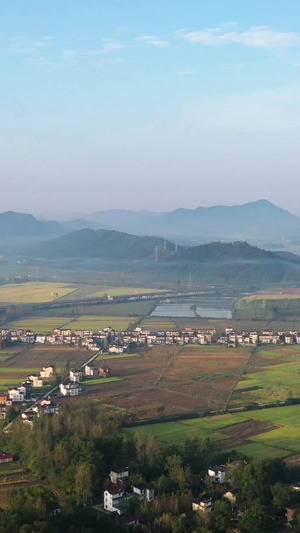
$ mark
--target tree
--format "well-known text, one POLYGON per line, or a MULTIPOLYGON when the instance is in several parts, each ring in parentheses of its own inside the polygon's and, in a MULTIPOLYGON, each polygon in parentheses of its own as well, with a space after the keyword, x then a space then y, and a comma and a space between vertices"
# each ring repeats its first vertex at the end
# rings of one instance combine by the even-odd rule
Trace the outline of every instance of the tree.
POLYGON ((77 503, 82 503, 80 502, 86 503, 85 498, 91 499, 93 495, 93 465, 85 462, 79 465, 76 472, 75 477, 74 491, 77 499, 77 503))
POLYGON ((240 524, 240 528, 242 532, 249 533, 271 533, 274 529, 274 524, 271 518, 267 514, 265 508, 258 501, 254 501, 246 510, 242 517, 240 524))
POLYGON ((217 529, 217 530, 221 532, 226 531, 230 524, 231 516, 231 510, 229 502, 223 500, 219 500, 215 502, 213 511, 212 513, 214 522, 217 529))
POLYGON ((273 499, 274 504, 278 509, 283 510, 295 499, 294 496, 294 492, 292 488, 288 485, 287 485, 280 483, 276 483, 276 484, 271 487, 271 488, 273 499))

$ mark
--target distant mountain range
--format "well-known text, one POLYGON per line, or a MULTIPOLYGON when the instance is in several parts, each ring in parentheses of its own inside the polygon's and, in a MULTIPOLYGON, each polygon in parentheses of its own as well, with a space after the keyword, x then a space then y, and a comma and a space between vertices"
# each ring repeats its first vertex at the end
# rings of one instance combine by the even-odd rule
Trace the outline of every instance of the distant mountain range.
POLYGON ((215 240, 226 241, 245 240, 251 242, 273 241, 275 243, 281 243, 288 239, 298 238, 300 233, 300 218, 283 209, 278 207, 266 200, 260 200, 242 205, 229 206, 199 207, 195 209, 177 209, 171 212, 161 214, 148 211, 108 210, 84 216, 86 220, 90 222, 105 224, 111 229, 142 235, 156 235, 188 244, 210 242, 215 240))
POLYGON ((25 255, 29 257, 46 260, 54 260, 59 261, 60 259, 73 260, 83 264, 96 260, 103 262, 107 262, 116 261, 121 262, 148 261, 152 262, 168 258, 170 255, 175 253, 176 245, 166 240, 156 237, 142 237, 112 230, 98 230, 85 229, 69 233, 46 242, 40 243, 29 249, 25 255))
POLYGON ((186 280, 190 275, 194 280, 211 283, 231 283, 260 285, 264 283, 278 283, 288 279, 298 281, 300 277, 300 258, 291 253, 283 255, 260 249, 245 242, 225 243, 217 242, 184 249, 167 240, 156 237, 141 237, 115 231, 85 229, 61 236, 49 241, 37 244, 22 255, 29 261, 38 264, 43 264, 61 268, 93 268, 109 271, 121 271, 135 273, 140 276, 150 276, 158 280, 186 280))
POLYGON ((242 205, 230 206, 199 207, 195 209, 185 209, 181 208, 171 212, 162 214, 148 211, 109 210, 87 215, 83 218, 61 223, 53 221, 39 220, 29 214, 16 213, 12 211, 0 214, 0 243, 5 239, 19 239, 50 238, 76 230, 87 229, 97 230, 102 229, 120 231, 137 235, 157 236, 171 240, 183 241, 187 244, 199 244, 218 240, 228 242, 239 240, 253 242, 273 241, 275 243, 281 243, 288 239, 299 239, 300 233, 300 218, 266 200, 260 200, 242 205))

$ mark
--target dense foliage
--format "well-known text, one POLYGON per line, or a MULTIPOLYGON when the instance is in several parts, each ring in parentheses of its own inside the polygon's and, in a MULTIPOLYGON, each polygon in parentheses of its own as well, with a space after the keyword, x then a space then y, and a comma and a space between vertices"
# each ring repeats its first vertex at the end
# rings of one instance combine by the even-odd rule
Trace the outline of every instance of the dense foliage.
POLYGON ((0 533, 60 532, 83 533, 102 531, 128 531, 131 526, 122 525, 118 516, 95 511, 90 505, 101 501, 103 492, 108 485, 108 476, 110 469, 120 465, 129 466, 130 478, 126 488, 130 489, 130 483, 152 482, 157 493, 152 503, 141 501, 133 495, 125 504, 124 511, 138 517, 139 525, 134 529, 139 533, 179 533, 187 532, 194 533, 225 532, 230 526, 243 533, 279 531, 283 524, 285 506, 297 500, 297 495, 288 484, 292 476, 281 459, 256 461, 243 467, 238 462, 229 472, 230 484, 215 485, 206 476, 208 465, 226 461, 226 457, 217 453, 209 440, 201 441, 197 438, 187 440, 183 446, 160 447, 155 439, 143 432, 121 431, 120 423, 95 404, 86 407, 74 404, 64 407, 58 415, 46 415, 35 421, 32 427, 19 421, 13 422, 13 432, 1 435, 1 448, 12 452, 35 476, 37 483, 31 487, 11 491, 9 495, 9 510, 5 510, 0 517, 0 533), (214 508, 211 513, 191 512, 193 499, 201 497, 213 498, 214 508), (223 494, 234 486, 238 492, 236 508, 223 498, 223 494), (64 510, 54 517, 49 514, 49 510, 58 501, 64 510))

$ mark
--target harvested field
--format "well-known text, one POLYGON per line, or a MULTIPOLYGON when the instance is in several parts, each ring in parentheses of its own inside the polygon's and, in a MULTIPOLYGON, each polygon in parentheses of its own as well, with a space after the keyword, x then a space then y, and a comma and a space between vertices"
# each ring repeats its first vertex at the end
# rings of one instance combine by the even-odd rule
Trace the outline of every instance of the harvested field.
POLYGON ((167 318, 153 317, 146 317, 141 321, 140 326, 145 329, 149 329, 151 331, 159 331, 176 330, 176 326, 175 322, 171 319, 167 318))
POLYGON ((286 459, 285 462, 288 468, 296 468, 296 467, 300 468, 300 455, 295 455, 286 459))
MULTIPOLYGON (((185 412, 224 408, 228 398, 236 384, 240 370, 247 362, 251 350, 243 349, 229 349, 217 346, 213 347, 203 346, 189 348, 177 346, 156 346, 151 348, 144 348, 139 350, 139 356, 131 357, 131 353, 120 356, 102 356, 98 358, 98 364, 109 365, 112 376, 122 378, 123 381, 107 383, 104 388, 111 394, 109 404, 117 408, 133 411, 143 418, 148 417, 166 415, 185 412)), ((96 385, 84 394, 97 394, 102 386, 100 382, 98 391, 96 385)))
POLYGON ((106 316, 97 317, 90 315, 83 315, 71 320, 67 323, 65 323, 64 327, 72 329, 72 331, 84 329, 91 329, 95 331, 99 331, 108 326, 119 331, 125 330, 129 328, 132 323, 136 323, 139 319, 139 317, 132 318, 122 317, 112 316, 114 317, 106 316))
POLYGON ((3 326, 8 329, 21 329, 30 330, 35 333, 44 334, 48 334, 52 333, 55 328, 61 328, 72 319, 68 317, 27 317, 8 323, 3 326))
MULTIPOLYGON (((222 429, 221 432, 228 440, 226 440, 226 448, 235 448, 242 445, 249 443, 249 438, 278 428, 279 426, 272 423, 265 422, 260 420, 255 420, 251 419, 222 429)), ((220 445, 222 448, 222 444, 220 441, 220 445)))
POLYGON ((70 284, 50 282, 27 282, 29 283, 11 284, 4 285, 0 287, 0 302, 9 304, 10 303, 16 304, 29 303, 50 302, 55 299, 63 297, 77 290, 76 288, 70 284))
POLYGON ((10 371, 15 375, 17 370, 22 372, 34 369, 40 369, 44 366, 51 365, 55 365, 59 368, 62 368, 69 359, 71 365, 75 365, 84 362, 90 354, 84 349, 76 347, 73 348, 68 346, 22 346, 19 352, 13 355, 10 359, 5 361, 4 363, 0 362, 0 375, 1 373, 1 367, 5 369, 5 377, 8 377, 10 371))

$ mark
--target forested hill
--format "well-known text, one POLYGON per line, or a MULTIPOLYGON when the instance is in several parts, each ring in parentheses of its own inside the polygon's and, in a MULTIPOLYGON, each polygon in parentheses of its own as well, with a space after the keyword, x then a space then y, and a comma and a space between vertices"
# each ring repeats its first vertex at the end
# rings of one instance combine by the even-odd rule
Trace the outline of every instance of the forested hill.
POLYGON ((90 260, 98 259, 105 261, 140 261, 144 260, 153 261, 157 258, 165 258, 174 253, 176 248, 175 244, 160 238, 154 237, 140 237, 125 233, 115 231, 82 229, 84 230, 76 231, 41 244, 30 249, 26 255, 35 258, 56 260, 61 259, 76 259, 86 263, 90 260))
MULTIPOLYGON (((190 248, 186 250, 181 250, 171 258, 174 260, 208 262, 241 261, 273 260, 275 261, 283 258, 273 252, 267 251, 254 246, 249 245, 247 242, 238 242, 231 243, 225 243, 215 242, 190 248)), ((287 260, 291 260, 286 258, 285 258, 287 260)))
POLYGON ((36 219, 33 215, 29 214, 17 213, 9 210, 8 212, 0 213, 0 244, 3 242, 13 242, 17 241, 22 242, 38 239, 45 239, 52 238, 67 232, 68 231, 64 226, 57 222, 51 221, 41 221, 36 219))

